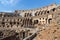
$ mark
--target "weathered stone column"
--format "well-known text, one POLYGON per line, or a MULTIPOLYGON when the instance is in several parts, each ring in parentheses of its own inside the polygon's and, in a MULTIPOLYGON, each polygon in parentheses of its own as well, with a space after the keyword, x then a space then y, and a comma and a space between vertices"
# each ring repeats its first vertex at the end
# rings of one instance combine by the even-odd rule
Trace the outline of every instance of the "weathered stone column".
POLYGON ((48 18, 46 18, 46 24, 48 24, 48 18))

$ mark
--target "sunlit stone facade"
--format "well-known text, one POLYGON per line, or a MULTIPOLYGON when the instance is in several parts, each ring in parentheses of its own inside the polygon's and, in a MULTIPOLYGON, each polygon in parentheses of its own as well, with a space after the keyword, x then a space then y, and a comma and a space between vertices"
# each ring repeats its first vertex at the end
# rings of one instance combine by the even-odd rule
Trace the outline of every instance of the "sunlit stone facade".
POLYGON ((14 40, 12 39, 17 40, 59 40, 60 38, 60 6, 55 4, 51 4, 51 5, 44 7, 30 10, 16 10, 16 11, 12 13, 4 12, 0 12, 0 40, 14 40))

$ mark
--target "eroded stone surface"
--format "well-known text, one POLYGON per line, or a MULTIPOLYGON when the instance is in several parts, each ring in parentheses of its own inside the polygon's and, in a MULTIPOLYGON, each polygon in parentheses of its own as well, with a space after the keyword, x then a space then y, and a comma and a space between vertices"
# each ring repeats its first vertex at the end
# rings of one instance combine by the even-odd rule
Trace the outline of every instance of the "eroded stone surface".
POLYGON ((52 4, 52 5, 46 7, 43 7, 44 8, 32 9, 32 10, 17 10, 14 13, 0 12, 0 40, 2 38, 3 40, 13 40, 14 39, 14 40, 59 40, 60 39, 60 6, 56 5, 56 4, 52 4), (4 30, 3 32, 2 30, 4 30), (14 33, 12 34, 12 33, 14 33), (15 34, 13 35, 13 34, 15 34))

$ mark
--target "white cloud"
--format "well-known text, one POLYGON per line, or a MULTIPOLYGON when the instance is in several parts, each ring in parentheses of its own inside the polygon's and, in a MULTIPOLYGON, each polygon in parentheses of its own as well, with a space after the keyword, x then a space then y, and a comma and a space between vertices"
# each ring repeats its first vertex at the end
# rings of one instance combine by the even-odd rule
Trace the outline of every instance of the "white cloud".
POLYGON ((1 10, 1 12, 13 12, 15 11, 7 10, 1 10))
POLYGON ((12 11, 2 11, 5 12, 14 12, 12 11))
POLYGON ((6 5, 12 5, 16 4, 19 0, 0 0, 0 3, 6 5))

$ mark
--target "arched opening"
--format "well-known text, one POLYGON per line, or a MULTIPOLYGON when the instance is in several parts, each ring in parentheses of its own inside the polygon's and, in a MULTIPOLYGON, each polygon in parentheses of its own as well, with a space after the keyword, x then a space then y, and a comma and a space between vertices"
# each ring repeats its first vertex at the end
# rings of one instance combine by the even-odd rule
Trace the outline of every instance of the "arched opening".
POLYGON ((0 30, 0 38, 3 37, 3 34, 0 30))
POLYGON ((52 18, 48 19, 48 23, 50 24, 52 19, 50 19, 52 18))
POLYGON ((2 24, 5 24, 3 21, 2 24))
POLYGON ((6 27, 9 28, 9 25, 6 27))
POLYGON ((12 22, 15 24, 16 24, 16 22, 12 22))
POLYGON ((43 11, 41 11, 41 16, 43 13, 43 11))
POLYGON ((23 40, 25 37, 25 32, 22 32, 23 36, 23 40))
POLYGON ((25 12, 24 17, 26 17, 26 13, 25 12))
POLYGON ((31 12, 30 14, 30 18, 32 16, 31 12))
POLYGON ((12 25, 12 22, 10 22, 10 25, 12 25))
POLYGON ((37 16, 37 13, 35 13, 35 16, 37 16))
POLYGON ((0 14, 0 17, 2 17, 2 14, 0 14))
POLYGON ((49 11, 46 12, 49 13, 49 11))
POLYGON ((16 23, 19 25, 19 22, 16 23))
POLYGON ((55 9, 55 8, 53 8, 52 10, 54 13, 55 9))
POLYGON ((38 24, 38 20, 34 20, 34 24, 38 24))

